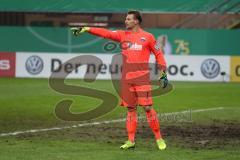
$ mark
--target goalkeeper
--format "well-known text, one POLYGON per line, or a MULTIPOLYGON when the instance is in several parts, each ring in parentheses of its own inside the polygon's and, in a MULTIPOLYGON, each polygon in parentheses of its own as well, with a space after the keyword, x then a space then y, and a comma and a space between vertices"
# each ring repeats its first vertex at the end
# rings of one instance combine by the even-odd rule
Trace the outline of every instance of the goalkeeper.
POLYGON ((113 31, 101 28, 89 27, 71 28, 72 32, 76 37, 82 33, 87 32, 92 34, 98 36, 116 41, 121 43, 123 60, 121 86, 121 105, 126 107, 128 109, 126 121, 126 127, 128 135, 128 140, 119 148, 124 149, 129 149, 135 147, 135 136, 137 125, 137 106, 143 106, 144 110, 145 110, 148 123, 153 132, 155 136, 157 146, 160 150, 164 150, 166 148, 166 144, 161 135, 159 122, 156 111, 152 108, 153 103, 151 95, 151 91, 150 74, 148 66, 151 51, 155 56, 157 62, 161 71, 160 80, 162 83, 164 89, 168 83, 166 72, 166 63, 161 49, 157 47, 155 39, 153 35, 141 29, 140 25, 142 21, 141 14, 137 11, 129 11, 127 15, 125 20, 126 30, 119 30, 113 31))

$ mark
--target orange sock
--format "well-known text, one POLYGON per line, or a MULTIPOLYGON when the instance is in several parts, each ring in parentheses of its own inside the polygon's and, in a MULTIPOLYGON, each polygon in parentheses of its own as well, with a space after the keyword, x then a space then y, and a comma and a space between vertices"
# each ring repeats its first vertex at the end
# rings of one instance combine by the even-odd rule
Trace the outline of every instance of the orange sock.
POLYGON ((128 140, 131 140, 129 141, 134 142, 135 136, 137 125, 137 115, 136 111, 128 111, 127 115, 126 126, 128 134, 128 140))
POLYGON ((157 140, 161 138, 160 128, 160 124, 159 123, 157 114, 155 110, 153 109, 149 110, 151 111, 146 112, 147 120, 149 125, 153 132, 155 136, 156 141, 157 140))

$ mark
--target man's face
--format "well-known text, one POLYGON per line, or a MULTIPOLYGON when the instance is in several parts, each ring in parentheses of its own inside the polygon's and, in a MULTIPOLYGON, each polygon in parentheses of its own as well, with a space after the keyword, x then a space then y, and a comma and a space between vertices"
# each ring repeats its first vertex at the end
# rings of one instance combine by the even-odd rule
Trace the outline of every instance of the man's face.
POLYGON ((131 29, 135 27, 138 23, 139 22, 135 19, 133 14, 129 14, 126 16, 125 23, 126 29, 131 29))

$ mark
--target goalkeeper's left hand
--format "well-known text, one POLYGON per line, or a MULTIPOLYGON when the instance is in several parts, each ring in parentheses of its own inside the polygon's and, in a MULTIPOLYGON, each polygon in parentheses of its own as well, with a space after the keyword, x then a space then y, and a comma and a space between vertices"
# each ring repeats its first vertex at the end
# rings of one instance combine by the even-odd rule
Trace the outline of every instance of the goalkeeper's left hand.
POLYGON ((91 29, 88 27, 71 27, 70 30, 72 31, 73 35, 78 36, 83 33, 88 31, 91 29))
POLYGON ((168 84, 168 82, 167 75, 165 71, 162 71, 160 76, 159 79, 160 82, 162 86, 162 88, 166 88, 168 84))

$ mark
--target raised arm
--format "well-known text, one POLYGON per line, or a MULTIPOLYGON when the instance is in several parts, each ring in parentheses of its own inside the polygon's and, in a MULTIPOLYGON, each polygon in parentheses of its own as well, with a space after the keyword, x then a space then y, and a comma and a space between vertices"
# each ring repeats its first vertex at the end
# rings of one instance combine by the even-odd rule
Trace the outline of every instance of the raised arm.
POLYGON ((120 32, 122 32, 118 30, 116 31, 109 30, 102 28, 90 27, 89 33, 93 34, 94 35, 109 39, 116 41, 119 41, 117 42, 121 41, 121 39, 120 32))
POLYGON ((72 31, 75 36, 77 36, 81 34, 82 33, 87 32, 94 35, 104 38, 109 39, 116 41, 121 41, 120 31, 119 30, 115 31, 110 30, 102 28, 92 27, 74 27, 70 29, 72 30, 72 31))

